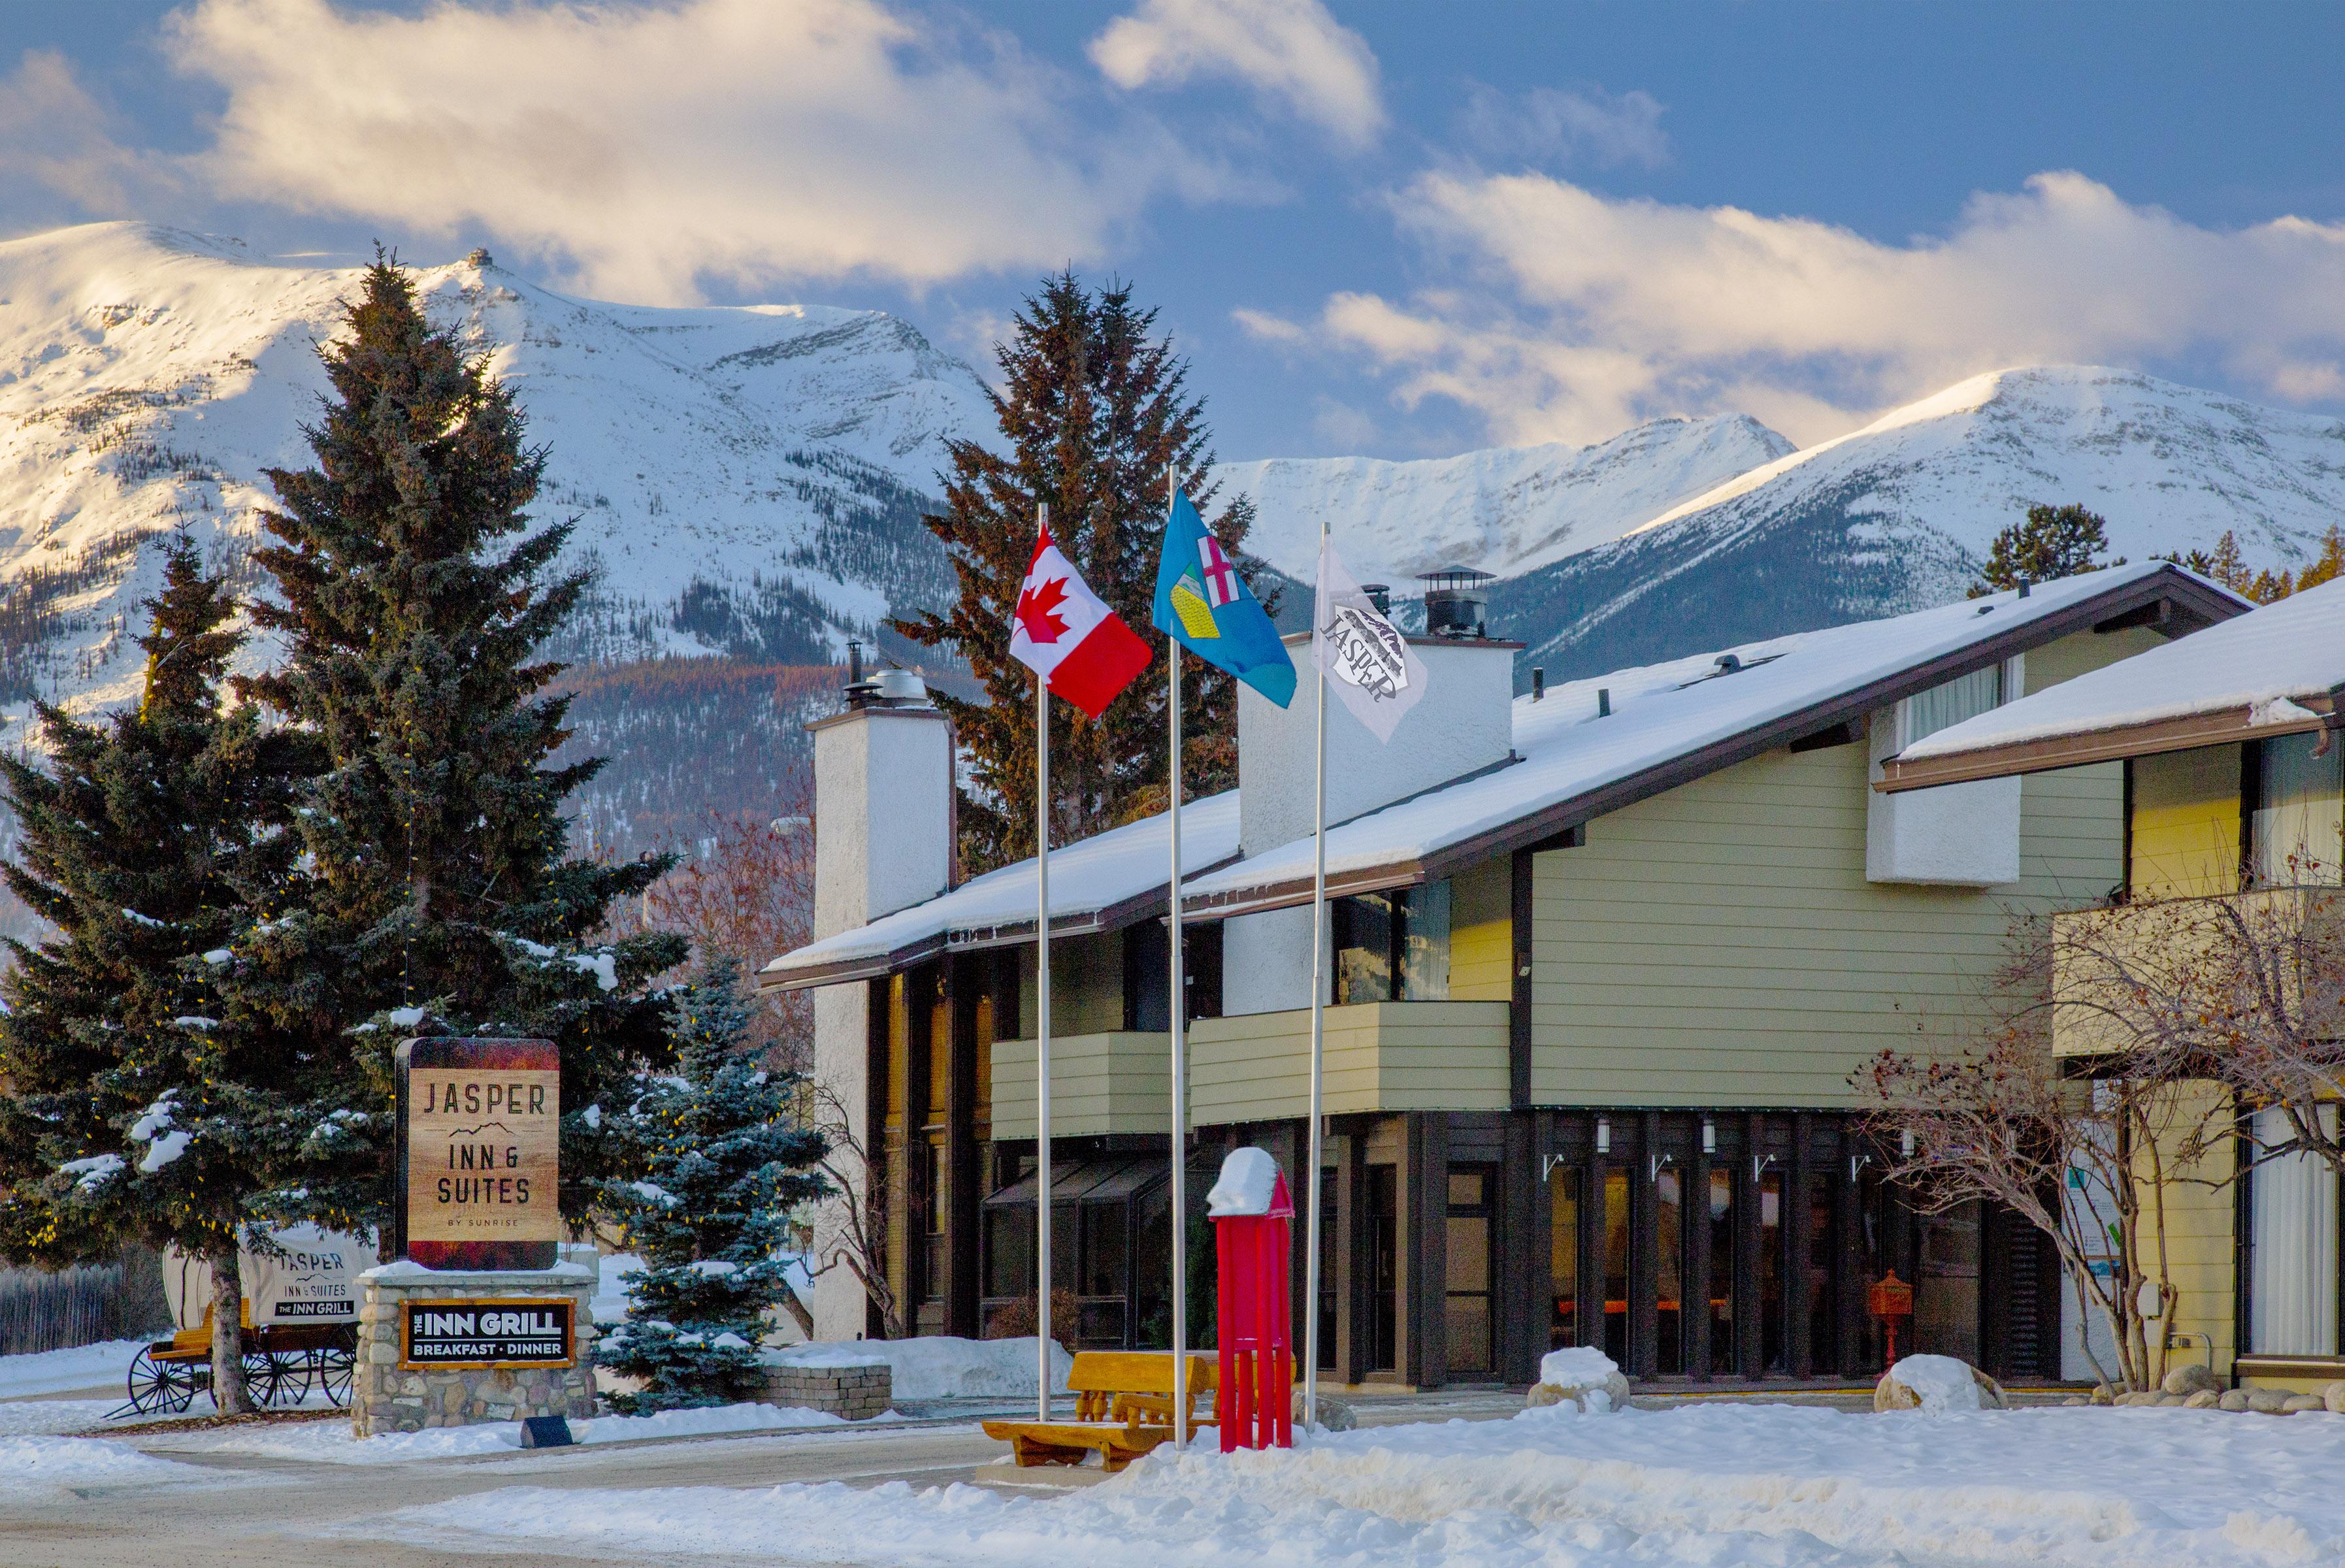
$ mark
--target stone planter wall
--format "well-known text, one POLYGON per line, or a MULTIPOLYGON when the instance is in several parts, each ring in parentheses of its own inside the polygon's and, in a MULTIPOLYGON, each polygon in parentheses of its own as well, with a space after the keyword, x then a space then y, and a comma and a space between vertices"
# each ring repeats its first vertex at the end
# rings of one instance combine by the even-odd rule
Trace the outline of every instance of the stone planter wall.
POLYGON ((425 1270, 400 1262, 365 1273, 350 1409, 356 1436, 554 1415, 580 1420, 596 1413, 593 1343, 596 1333, 589 1308, 595 1285, 594 1271, 570 1262, 542 1271, 462 1272, 425 1270), (574 1364, 568 1367, 401 1369, 400 1333, 401 1309, 408 1300, 528 1297, 568 1298, 573 1304, 574 1364))
POLYGON ((865 1364, 826 1366, 767 1365, 765 1401, 781 1407, 803 1406, 853 1421, 879 1416, 888 1409, 892 1399, 890 1366, 883 1361, 865 1364))

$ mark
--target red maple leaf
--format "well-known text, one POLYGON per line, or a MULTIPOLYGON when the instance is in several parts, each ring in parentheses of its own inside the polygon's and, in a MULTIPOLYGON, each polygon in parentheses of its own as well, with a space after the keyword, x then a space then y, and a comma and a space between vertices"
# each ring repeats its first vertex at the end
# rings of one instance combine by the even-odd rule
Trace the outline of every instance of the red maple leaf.
POLYGON ((1040 643, 1054 643, 1069 630, 1066 622, 1056 612, 1066 598, 1065 579, 1047 580, 1038 587, 1022 591, 1014 611, 1030 642, 1040 643))

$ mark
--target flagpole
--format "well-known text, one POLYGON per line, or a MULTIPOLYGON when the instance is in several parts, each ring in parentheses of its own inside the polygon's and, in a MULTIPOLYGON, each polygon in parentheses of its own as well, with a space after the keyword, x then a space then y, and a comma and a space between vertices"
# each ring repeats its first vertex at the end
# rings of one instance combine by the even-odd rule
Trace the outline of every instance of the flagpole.
MULTIPOLYGON (((1306 1432, 1315 1424, 1319 1362, 1319 1309, 1322 1216, 1324 1009, 1327 991, 1325 870, 1325 861, 1326 684, 1324 668, 1317 656, 1316 642, 1321 633, 1315 601, 1322 584, 1315 584, 1315 609, 1312 630, 1316 715, 1313 905, 1313 950, 1306 1170, 1306 1239, 1304 1310, 1304 1423, 1306 1432)), ((1324 582, 1328 527, 1323 513, 1320 575, 1324 582)))
MULTIPOLYGON (((1185 1252, 1185 1013, 1183 914, 1181 899, 1182 721, 1182 663, 1180 643, 1168 632, 1170 750, 1168 769, 1170 842, 1169 901, 1169 1027, 1171 1034, 1171 1202, 1172 1409, 1175 1447, 1184 1447, 1190 1437, 1187 1396, 1188 1339, 1185 1252)), ((1167 465, 1167 528, 1171 528, 1178 471, 1167 465)))
MULTIPOLYGON (((1051 1342, 1052 1166, 1051 1128, 1051 1020, 1048 855, 1051 835, 1049 715, 1047 679, 1038 672, 1035 680, 1038 781, 1036 801, 1038 891, 1038 1093, 1037 1254, 1038 1420, 1047 1423, 1051 1419, 1051 1342)), ((1048 533, 1048 503, 1038 504, 1040 531, 1048 533)))

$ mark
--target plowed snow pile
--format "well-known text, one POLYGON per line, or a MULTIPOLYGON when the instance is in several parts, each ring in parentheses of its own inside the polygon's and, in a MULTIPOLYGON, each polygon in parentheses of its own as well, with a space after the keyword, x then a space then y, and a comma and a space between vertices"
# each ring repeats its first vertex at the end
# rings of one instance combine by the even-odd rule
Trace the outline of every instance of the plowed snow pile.
POLYGON ((1855 1414, 1783 1405, 1724 1405, 1589 1416, 1558 1406, 1503 1421, 1387 1428, 1324 1438, 1295 1452, 1151 1459, 1115 1482, 1061 1497, 1004 1497, 980 1488, 785 1486, 757 1492, 701 1488, 602 1492, 510 1488, 388 1516, 375 1530, 447 1543, 449 1531, 618 1553, 725 1553, 756 1539, 783 1562, 896 1564, 1081 1563, 1085 1568, 1237 1564, 1515 1565, 1765 1564, 1771 1568, 1842 1568, 1854 1564, 2075 1564, 2103 1568, 2224 1568, 2336 1562, 2345 1555, 2345 1420, 2319 1414, 2276 1418, 2171 1409, 2061 1408, 2012 1411, 1855 1414))

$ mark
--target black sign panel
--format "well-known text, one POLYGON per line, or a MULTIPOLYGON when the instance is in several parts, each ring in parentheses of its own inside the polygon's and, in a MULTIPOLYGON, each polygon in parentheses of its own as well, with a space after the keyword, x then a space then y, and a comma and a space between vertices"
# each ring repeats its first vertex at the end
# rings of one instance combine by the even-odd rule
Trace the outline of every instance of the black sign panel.
POLYGON ((505 1300, 414 1300, 403 1303, 401 1323, 402 1365, 411 1369, 429 1368, 572 1365, 573 1300, 566 1299, 533 1298, 505 1300))

